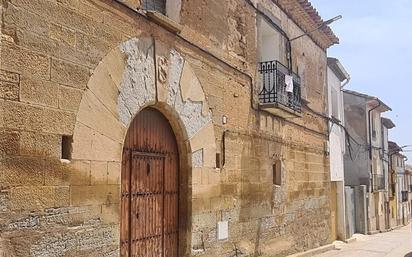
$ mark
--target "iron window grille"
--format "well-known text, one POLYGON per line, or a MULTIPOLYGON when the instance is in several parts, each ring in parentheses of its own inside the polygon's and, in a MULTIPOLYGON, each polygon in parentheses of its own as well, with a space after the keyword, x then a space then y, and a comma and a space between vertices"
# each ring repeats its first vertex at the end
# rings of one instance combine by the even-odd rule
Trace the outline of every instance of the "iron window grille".
POLYGON ((408 193, 410 192, 406 191, 402 191, 401 194, 402 200, 401 198, 402 202, 407 202, 408 200, 408 193))
POLYGON ((292 72, 293 82, 293 92, 287 92, 286 89, 285 76, 290 74, 289 69, 277 61, 266 61, 264 62, 259 62, 258 70, 260 78, 261 86, 261 90, 259 94, 259 99, 261 104, 275 103, 289 108, 297 112, 301 112, 301 81, 300 77, 296 74, 292 72))
POLYGON ((142 2, 143 8, 144 10, 151 11, 155 11, 161 13, 161 14, 166 15, 166 0, 143 0, 142 2))

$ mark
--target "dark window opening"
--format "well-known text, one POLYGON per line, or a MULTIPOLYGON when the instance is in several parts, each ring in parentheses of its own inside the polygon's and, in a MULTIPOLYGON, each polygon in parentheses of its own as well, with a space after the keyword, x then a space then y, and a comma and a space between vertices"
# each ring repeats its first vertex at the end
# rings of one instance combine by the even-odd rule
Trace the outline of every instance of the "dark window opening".
POLYGON ((166 0, 143 0, 143 9, 147 10, 148 11, 156 11, 164 15, 166 15, 166 0))
POLYGON ((221 168, 221 157, 220 153, 216 153, 216 168, 221 168))
POLYGON ((71 160, 72 148, 73 139, 72 136, 64 136, 66 135, 62 136, 62 141, 61 148, 62 152, 61 153, 61 157, 62 159, 71 160))
POLYGON ((281 187, 282 165, 280 160, 276 160, 272 166, 273 180, 273 184, 281 187))

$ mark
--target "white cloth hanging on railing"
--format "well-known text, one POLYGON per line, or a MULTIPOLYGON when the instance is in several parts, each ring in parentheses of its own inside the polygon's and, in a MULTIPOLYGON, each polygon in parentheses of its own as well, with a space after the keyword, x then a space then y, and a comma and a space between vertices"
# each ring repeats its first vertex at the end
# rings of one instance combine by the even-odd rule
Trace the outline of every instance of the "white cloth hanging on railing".
POLYGON ((285 75, 285 81, 286 89, 285 87, 286 92, 293 93, 294 88, 293 81, 293 76, 289 75, 285 75))

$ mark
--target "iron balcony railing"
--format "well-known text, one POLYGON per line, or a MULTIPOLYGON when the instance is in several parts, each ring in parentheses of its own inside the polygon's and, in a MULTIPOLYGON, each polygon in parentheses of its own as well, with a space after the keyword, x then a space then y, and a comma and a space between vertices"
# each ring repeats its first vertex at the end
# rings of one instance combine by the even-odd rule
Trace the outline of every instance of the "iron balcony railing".
POLYGON ((289 69, 277 61, 266 61, 264 62, 259 62, 258 73, 259 71, 261 86, 261 90, 259 94, 259 99, 261 104, 273 103, 281 105, 289 108, 295 111, 301 112, 301 82, 300 78, 297 74, 293 73, 291 76, 293 77, 293 92, 287 92, 285 81, 285 76, 290 74, 289 69))
POLYGON ((401 191, 402 202, 408 202, 408 193, 410 192, 406 191, 401 191))
POLYGON ((372 174, 373 182, 373 189, 374 191, 378 191, 385 190, 385 176, 380 174, 372 174))

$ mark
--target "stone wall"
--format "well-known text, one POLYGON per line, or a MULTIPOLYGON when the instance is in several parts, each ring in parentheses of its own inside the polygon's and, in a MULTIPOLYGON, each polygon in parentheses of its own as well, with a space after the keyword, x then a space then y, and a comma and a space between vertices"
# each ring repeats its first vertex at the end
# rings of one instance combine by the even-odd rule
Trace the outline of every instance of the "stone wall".
MULTIPOLYGON (((199 6, 189 1, 182 1, 180 21, 184 29, 178 37, 133 11, 113 1, 45 0, 8 0, 0 3, 2 16, 1 39, 0 96, 0 251, 6 256, 119 256, 119 229, 120 169, 123 140, 129 123, 136 113, 146 106, 154 106, 166 114, 179 138, 184 189, 181 199, 186 224, 180 230, 186 245, 181 247, 181 255, 208 256, 232 256, 237 250, 244 256, 281 256, 331 242, 329 161, 324 152, 327 126, 325 121, 307 110, 302 118, 282 119, 252 108, 254 85, 246 74, 254 81, 256 66, 256 11, 242 0, 202 2, 199 6), (62 136, 73 136, 71 161, 61 161, 62 136), (217 241, 216 222, 229 221, 229 240, 217 241), (272 185, 272 165, 277 159, 282 162, 281 186, 272 185), (216 153, 220 153, 222 168, 215 168, 216 153), (222 124, 222 116, 227 116, 228 124, 222 124)), ((294 70, 299 72, 304 81, 310 106, 318 112, 325 112, 326 53, 308 38, 303 38, 292 45, 294 70)), ((282 28, 292 37, 303 32, 273 2, 261 1, 267 10, 280 20, 282 28)))

